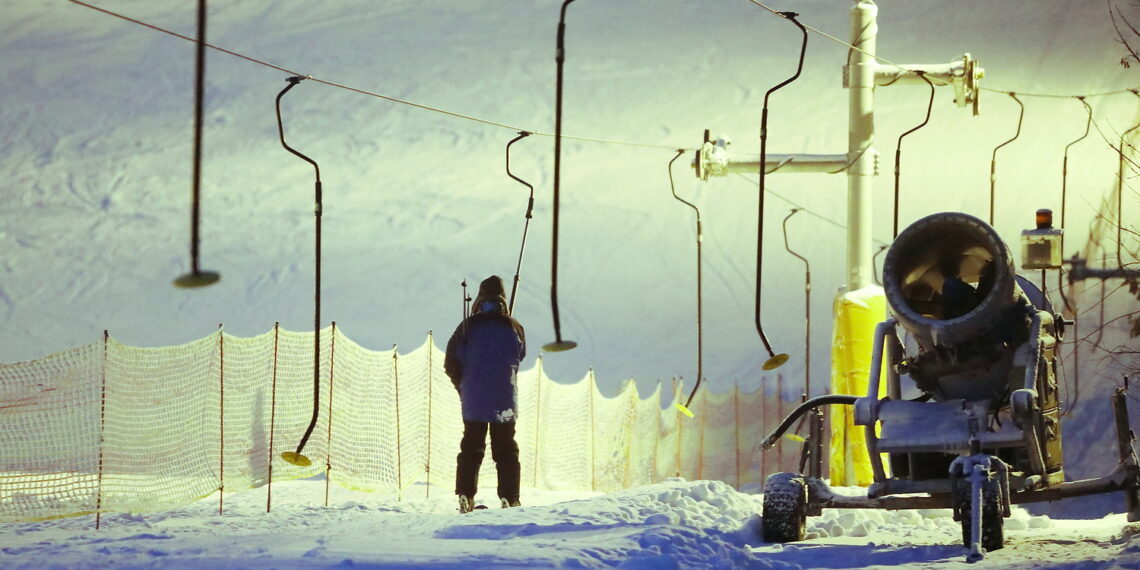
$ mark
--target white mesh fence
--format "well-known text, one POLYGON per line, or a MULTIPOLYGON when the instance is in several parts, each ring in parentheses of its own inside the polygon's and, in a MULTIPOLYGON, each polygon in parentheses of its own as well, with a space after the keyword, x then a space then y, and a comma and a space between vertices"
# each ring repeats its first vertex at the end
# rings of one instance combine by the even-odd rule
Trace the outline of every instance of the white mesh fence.
MULTIPOLYGON (((128 347, 109 338, 30 362, 0 365, 0 523, 107 512, 145 512, 180 506, 213 494, 273 486, 272 482, 326 474, 331 485, 393 494, 451 492, 462 427, 458 395, 443 371, 444 354, 431 339, 408 353, 365 349, 337 331, 335 325, 321 331, 317 392, 314 388, 313 334, 278 329, 247 339, 222 332, 181 346, 157 348, 128 347), (312 418, 317 394, 317 421, 302 451, 313 463, 301 468, 281 460, 281 452, 295 451, 312 418)), ((761 455, 756 446, 794 404, 779 398, 781 378, 757 391, 699 392, 691 407, 696 416, 687 418, 672 403, 683 400, 680 385, 666 392, 660 384, 643 400, 632 379, 612 398, 599 393, 592 371, 575 384, 559 383, 544 375, 540 358, 535 366, 518 374, 519 416, 516 431, 524 488, 611 491, 673 477, 721 480, 739 487, 759 485, 767 473, 798 470, 799 445, 789 440, 761 455)), ((494 489, 497 477, 489 451, 480 473, 480 489, 494 489)), ((221 511, 225 494, 217 494, 221 511)))

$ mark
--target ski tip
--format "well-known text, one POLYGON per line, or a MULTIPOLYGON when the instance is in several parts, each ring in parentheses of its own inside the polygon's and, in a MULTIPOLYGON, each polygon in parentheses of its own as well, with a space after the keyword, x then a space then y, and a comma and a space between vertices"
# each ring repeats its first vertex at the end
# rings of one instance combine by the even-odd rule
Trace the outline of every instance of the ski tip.
POLYGON ((785 353, 782 353, 771 356, 762 366, 763 370, 772 370, 782 365, 788 361, 789 355, 785 353))
POLYGON ((577 343, 575 341, 565 340, 560 340, 545 344, 542 349, 549 352, 558 352, 567 351, 577 347, 577 343))
POLYGON ((694 418, 694 413, 684 405, 679 403, 675 403, 675 406, 681 413, 690 418, 694 418))
POLYGON ((219 281, 221 277, 219 273, 211 271, 203 271, 201 272, 194 272, 183 275, 177 278, 172 282, 175 287, 182 288, 198 288, 211 285, 219 281))
POLYGON ((299 453, 289 451, 291 452, 284 452, 280 455, 282 459, 291 464, 298 466, 311 466, 311 460, 307 457, 299 453))
POLYGON ((790 433, 783 436, 786 438, 793 441, 801 443, 805 442, 806 440, 805 438, 799 435, 790 433))

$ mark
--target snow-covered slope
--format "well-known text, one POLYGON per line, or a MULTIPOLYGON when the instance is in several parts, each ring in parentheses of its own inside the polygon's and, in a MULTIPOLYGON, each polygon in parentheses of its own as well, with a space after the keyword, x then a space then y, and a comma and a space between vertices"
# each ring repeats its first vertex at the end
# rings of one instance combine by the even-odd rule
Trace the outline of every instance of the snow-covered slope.
MULTIPOLYGON (((202 267, 223 273, 221 284, 199 291, 176 290, 169 282, 188 269, 194 44, 64 1, 0 0, 0 180, 0 362, 27 360, 98 339, 105 328, 124 344, 164 346, 200 338, 222 323, 231 334, 254 335, 274 326, 307 331, 312 325, 313 171, 279 145, 272 103, 289 74, 215 51, 208 54, 203 199, 202 267)), ((526 210, 526 189, 505 175, 504 146, 518 130, 554 131, 554 42, 559 3, 554 0, 255 2, 211 1, 208 39, 222 47, 302 73, 492 122, 500 126, 416 108, 313 82, 303 82, 282 101, 289 142, 319 162, 324 183, 323 317, 367 347, 415 346, 428 329, 448 335, 462 314, 460 282, 514 274, 526 210)), ((607 394, 630 376, 649 383, 683 375, 690 385, 696 369, 693 212, 670 196, 667 166, 675 148, 696 147, 705 128, 732 136, 737 151, 756 153, 763 92, 794 71, 798 31, 747 0, 710 3, 670 0, 573 3, 568 12, 564 116, 566 134, 646 144, 639 147, 568 138, 563 146, 560 299, 563 336, 581 343, 578 349, 545 358, 548 375, 573 382, 592 366, 607 394)), ((970 51, 987 70, 981 116, 956 108, 948 88, 939 89, 929 126, 906 138, 901 167, 901 223, 944 209, 986 215, 993 148, 1014 135, 1019 107, 1005 92, 1017 91, 1026 108, 1021 134, 997 158, 998 230, 1012 242, 1039 206, 1060 210, 1062 152, 1084 130, 1085 110, 1076 99, 1031 97, 1104 93, 1140 85, 1136 70, 1122 69, 1107 10, 1097 3, 962 0, 953 2, 880 2, 878 51, 894 63, 943 63, 970 51)), ((784 251, 780 223, 792 202, 812 211, 789 220, 789 245, 813 262, 813 387, 826 386, 831 297, 843 281, 844 231, 844 176, 781 174, 768 177, 764 320, 770 339, 794 358, 781 372, 794 386, 804 372, 802 267, 784 251)), ((762 349, 752 326, 756 191, 755 178, 733 177, 702 183, 693 178, 685 157, 674 167, 678 193, 701 206, 705 225, 705 373, 711 390, 760 384, 762 349)), ((840 82, 847 48, 812 33, 803 76, 771 97, 770 152, 845 153, 848 97, 840 82)), ((512 171, 536 185, 536 201, 515 313, 528 329, 530 360, 553 335, 549 308, 553 140, 537 134, 514 145, 512 171)), ((1098 129, 1069 151, 1069 228, 1080 237, 1116 174, 1116 154, 1107 146, 1136 120, 1136 98, 1128 94, 1089 98, 1098 129)), ((925 87, 898 85, 878 88, 876 239, 888 241, 894 151, 898 135, 920 122, 926 103, 925 87)), ((193 6, 132 0, 103 0, 98 5, 191 36, 196 28, 193 6)), ((773 7, 798 10, 804 23, 846 39, 849 3, 805 0, 773 7)), ((1085 396, 1116 381, 1107 372, 1081 385, 1085 396)), ((1080 433, 1101 438, 1106 430, 1094 426, 1080 433)))
POLYGON ((742 494, 719 482, 674 480, 611 494, 545 492, 523 489, 523 508, 481 510, 458 516, 452 495, 444 489, 413 488, 400 500, 333 488, 326 508, 324 481, 304 480, 273 485, 271 511, 266 514, 266 489, 226 496, 222 516, 216 496, 181 509, 146 515, 104 516, 102 529, 94 532, 91 517, 8 525, 1 528, 0 565, 5 568, 315 568, 338 567, 391 568, 720 568, 883 568, 920 566, 926 568, 1135 568, 1140 562, 1140 540, 1121 514, 1093 521, 1059 521, 1030 516, 1018 508, 1006 523, 1006 548, 990 553, 982 564, 966 564, 959 523, 952 521, 948 510, 914 511, 825 511, 825 517, 808 519, 808 540, 793 545, 764 544, 757 541, 759 497, 742 494))
MULTIPOLYGON (((7 185, 3 200, 2 361, 24 360, 99 338, 103 329, 130 345, 169 345, 201 337, 223 322, 232 334, 262 333, 276 321, 298 331, 312 327, 313 170, 278 144, 272 102, 288 74, 217 52, 208 54, 201 265, 224 274, 220 285, 200 291, 178 291, 168 283, 188 269, 193 44, 61 0, 4 3, 0 167, 7 185)), ((367 347, 418 342, 427 329, 449 333, 462 312, 460 280, 514 274, 527 190, 505 175, 502 149, 515 132, 309 82, 293 90, 283 102, 288 141, 319 162, 325 187, 323 314, 367 347)), ((306 74, 518 128, 553 132, 555 2, 242 3, 211 1, 208 39, 220 46, 306 74)), ((695 375, 695 286, 692 212, 669 195, 666 149, 567 140, 563 158, 563 209, 559 291, 564 335, 581 343, 578 350, 547 359, 547 369, 570 382, 594 366, 605 388, 631 376, 648 380, 695 375)), ((644 1, 574 3, 568 11, 564 125, 567 134, 675 147, 696 147, 705 128, 734 137, 739 151, 756 151, 762 94, 794 69, 798 31, 747 0, 706 4, 644 1)), ((1058 94, 1096 93, 1134 86, 1133 72, 1119 68, 1108 15, 1066 2, 882 3, 878 52, 896 63, 945 62, 968 50, 983 63, 990 88, 1058 94)), ((740 176, 699 183, 684 158, 674 170, 679 193, 702 206, 705 219, 707 374, 713 387, 757 382, 761 351, 751 321, 756 189, 740 176)), ((1006 95, 987 91, 979 118, 954 107, 949 88, 939 90, 930 125, 907 139, 902 166, 902 222, 939 210, 958 209, 984 215, 991 150, 1015 130, 1016 106, 1006 95)), ((1028 98, 1022 137, 1002 151, 998 166, 999 229, 1013 240, 1038 206, 1059 206, 1061 152, 1083 129, 1084 110, 1075 100, 1028 98)), ((840 86, 846 48, 812 33, 803 77, 771 97, 770 152, 845 153, 846 93, 840 86)), ((537 201, 516 309, 535 347, 552 339, 549 299, 552 138, 537 135, 514 145, 513 171, 536 186, 537 201)), ((782 248, 780 226, 787 203, 770 196, 764 322, 779 349, 794 355, 785 375, 802 368, 802 269, 782 248)), ((814 263, 814 347, 827 346, 830 295, 843 281, 843 230, 803 214, 789 222, 790 244, 814 263)), ((1071 227, 1082 228, 1115 172, 1113 153, 1096 133, 1070 152, 1071 227)), ((897 135, 920 121, 927 95, 921 86, 878 88, 880 171, 889 175, 897 135)), ((844 219, 842 175, 770 176, 770 190, 839 223, 844 219)), ((193 36, 195 10, 127 0, 107 0, 100 6, 193 36)), ((847 5, 816 0, 795 5, 807 24, 846 38, 847 5)), ((1089 99, 1107 136, 1130 126, 1136 104, 1129 95, 1089 99)), ((889 238, 890 175, 878 180, 877 239, 889 238)), ((815 370, 826 370, 826 351, 819 348, 815 370)))

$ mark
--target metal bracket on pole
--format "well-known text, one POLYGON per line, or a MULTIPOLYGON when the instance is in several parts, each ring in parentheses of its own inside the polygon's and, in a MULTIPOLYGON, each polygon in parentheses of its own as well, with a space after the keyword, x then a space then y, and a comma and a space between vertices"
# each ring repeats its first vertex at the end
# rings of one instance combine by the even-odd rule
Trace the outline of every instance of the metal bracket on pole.
MULTIPOLYGON (((972 106, 973 115, 979 115, 979 97, 980 93, 979 82, 985 75, 985 71, 969 53, 965 53, 959 58, 948 63, 934 64, 902 64, 898 65, 875 63, 874 68, 874 80, 876 86, 887 86, 897 84, 923 84, 922 75, 937 85, 952 85, 955 91, 954 100, 958 107, 972 106)), ((843 67, 843 83, 845 88, 849 86, 849 74, 847 66, 843 67)))
MULTIPOLYGON (((725 176, 729 174, 740 173, 755 174, 759 169, 759 155, 730 155, 727 150, 732 141, 728 137, 720 136, 714 141, 705 141, 692 164, 698 178, 706 182, 710 176, 725 176)), ((842 172, 852 161, 847 154, 769 154, 765 157, 765 173, 784 172, 794 172, 835 173, 842 172)))

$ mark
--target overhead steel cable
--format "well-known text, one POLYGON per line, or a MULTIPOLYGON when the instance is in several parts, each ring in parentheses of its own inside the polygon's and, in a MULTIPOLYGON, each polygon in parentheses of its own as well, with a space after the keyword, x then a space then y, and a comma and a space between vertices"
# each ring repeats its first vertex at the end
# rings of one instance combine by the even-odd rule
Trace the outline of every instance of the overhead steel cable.
MULTIPOLYGON (((312 82, 424 110, 500 128, 528 132, 533 135, 552 137, 556 134, 534 129, 526 129, 491 120, 481 118, 386 95, 376 92, 354 87, 306 74, 209 43, 201 42, 205 47, 253 63, 277 70, 292 76, 300 76, 312 82)), ((66 0, 74 4, 190 42, 198 42, 194 38, 79 0, 66 0)), ((563 134, 562 138, 581 141, 637 147, 673 150, 680 147, 676 145, 636 142, 563 134)), ((690 151, 699 150, 695 147, 685 148, 690 151)))
MULTIPOLYGON (((838 44, 869 56, 882 63, 895 67, 904 72, 910 72, 914 71, 879 55, 868 51, 812 26, 804 24, 804 28, 838 44)), ((1017 91, 1019 95, 1030 97, 1059 98, 1083 97, 1089 98, 1116 95, 1135 91, 1139 88, 1128 88, 1112 91, 1080 95, 1067 95, 1036 93, 1017 91)), ((759 0, 747 0, 777 16, 783 17, 783 13, 767 5, 759 0)), ((979 90, 988 91, 996 93, 1010 93, 1008 89, 987 88, 979 86, 979 90)), ((941 83, 946 86, 949 83, 941 83)))

